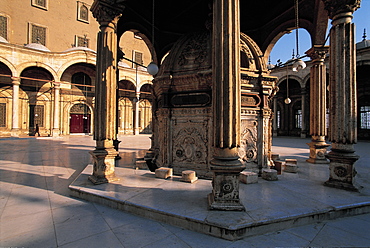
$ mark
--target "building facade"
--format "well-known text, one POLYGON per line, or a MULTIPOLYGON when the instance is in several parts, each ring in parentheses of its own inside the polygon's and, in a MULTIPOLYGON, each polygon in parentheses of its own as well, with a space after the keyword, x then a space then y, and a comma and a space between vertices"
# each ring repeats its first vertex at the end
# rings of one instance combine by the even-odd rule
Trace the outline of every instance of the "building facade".
MULTIPOLYGON (((279 90, 274 98, 273 105, 274 113, 273 132, 274 136, 295 136, 305 138, 309 136, 310 122, 310 76, 311 72, 310 69, 313 65, 312 61, 306 61, 307 68, 296 72, 292 71, 292 65, 275 67, 271 70, 271 74, 279 78, 278 83, 279 90), (290 98, 291 102, 288 104, 284 103, 286 98, 290 98)), ((357 133, 359 139, 366 140, 370 139, 370 84, 370 42, 364 34, 364 40, 356 44, 356 63, 357 71, 356 75, 357 87, 357 133)), ((327 95, 329 95, 329 54, 327 54, 325 60, 326 69, 327 95)), ((327 109, 326 118, 326 128, 330 126, 329 119, 329 109, 327 109)), ((327 107, 331 98, 327 98, 327 107)))
MULTIPOLYGON (((93 17, 90 10, 93 0, 80 1, 72 0, 60 2, 45 0, 29 0, 13 1, 0 2, 0 136, 35 135, 37 130, 43 136, 53 136, 75 134, 91 134, 93 130, 95 91, 97 35, 100 26, 93 17)), ((145 43, 137 33, 129 31, 121 35, 119 45, 126 59, 122 59, 118 64, 118 76, 119 86, 117 92, 118 98, 117 121, 118 133, 129 134, 148 133, 151 129, 151 101, 152 76, 147 73, 145 67, 150 61, 149 51, 145 43)))

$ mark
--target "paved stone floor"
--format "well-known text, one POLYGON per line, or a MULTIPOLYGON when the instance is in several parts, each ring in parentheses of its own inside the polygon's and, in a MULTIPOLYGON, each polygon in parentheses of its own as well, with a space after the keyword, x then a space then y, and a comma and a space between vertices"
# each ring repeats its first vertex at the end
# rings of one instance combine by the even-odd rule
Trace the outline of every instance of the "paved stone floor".
MULTIPOLYGON (((97 204, 70 197, 68 187, 92 160, 88 152, 94 149, 94 142, 91 136, 70 136, 59 138, 0 138, 0 247, 189 247, 351 247, 370 247, 370 213, 328 221, 321 221, 313 224, 272 232, 235 241, 229 241, 186 230, 116 210, 97 204)), ((133 164, 134 159, 143 155, 150 144, 149 135, 121 136, 120 150, 122 159, 118 162, 122 165, 133 164)), ((291 138, 274 138, 273 151, 281 156, 296 158, 303 161, 308 156, 307 139, 291 138)), ((356 163, 358 183, 366 186, 370 180, 370 142, 359 142, 355 149, 362 158, 356 163)), ((362 194, 369 195, 366 187, 361 190, 362 194)), ((303 176, 316 176, 302 173, 303 176)), ((319 176, 316 180, 322 180, 319 176)))

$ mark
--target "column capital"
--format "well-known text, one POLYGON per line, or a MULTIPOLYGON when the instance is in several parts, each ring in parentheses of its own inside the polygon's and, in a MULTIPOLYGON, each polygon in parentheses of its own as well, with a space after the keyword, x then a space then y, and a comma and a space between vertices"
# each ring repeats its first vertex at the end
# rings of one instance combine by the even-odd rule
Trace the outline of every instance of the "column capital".
POLYGON ((22 80, 18 77, 11 77, 12 83, 14 85, 19 85, 20 84, 20 80, 22 80))
POLYGON ((316 61, 324 61, 326 56, 327 55, 329 50, 329 46, 315 45, 307 51, 306 50, 306 54, 315 62, 316 61))
POLYGON ((119 18, 121 14, 125 7, 124 6, 121 2, 123 2, 119 0, 95 0, 91 8, 91 11, 94 17, 101 25, 105 23, 110 23, 115 21, 115 19, 119 18))
POLYGON ((343 13, 348 13, 348 12, 352 13, 357 10, 360 6, 361 0, 323 0, 324 4, 325 4, 325 8, 328 12, 329 17, 333 20, 336 15, 343 13))
POLYGON ((59 90, 61 83, 59 82, 53 82, 54 88, 58 88, 59 90))

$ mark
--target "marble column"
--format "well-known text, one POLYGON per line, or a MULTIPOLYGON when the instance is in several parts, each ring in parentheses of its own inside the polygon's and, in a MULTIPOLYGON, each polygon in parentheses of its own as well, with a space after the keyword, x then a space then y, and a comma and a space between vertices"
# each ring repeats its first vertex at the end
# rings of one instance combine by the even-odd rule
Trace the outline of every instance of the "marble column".
POLYGON ((208 198, 209 202, 209 208, 212 210, 235 210, 239 211, 244 210, 244 206, 240 203, 239 192, 239 174, 245 168, 239 159, 238 153, 238 149, 240 145, 240 99, 241 95, 240 86, 240 47, 239 0, 215 0, 213 3, 213 47, 212 51, 213 89, 213 158, 211 161, 211 169, 213 173, 213 178, 212 183, 213 189, 208 198))
POLYGON ((305 88, 301 88, 301 115, 302 113, 301 122, 301 138, 306 138, 307 133, 306 124, 306 90, 305 88))
POLYGON ((324 0, 325 6, 328 11, 330 19, 332 19, 332 27, 330 31, 330 72, 329 95, 330 99, 329 106, 329 139, 332 143, 332 147, 327 156, 330 161, 330 177, 324 184, 328 186, 350 190, 357 190, 354 184, 354 178, 356 174, 355 163, 359 157, 355 152, 354 145, 357 141, 357 135, 356 72, 356 59, 354 34, 355 30, 354 24, 352 23, 353 13, 360 5, 361 0, 343 0, 339 1, 333 0, 324 0))
POLYGON ((134 126, 134 135, 139 135, 139 112, 140 96, 140 92, 136 92, 136 99, 134 99, 134 110, 135 114, 134 119, 135 117, 134 126))
POLYGON ((115 158, 118 153, 114 147, 114 142, 117 138, 116 125, 116 110, 117 66, 117 34, 116 32, 118 19, 124 7, 115 4, 109 5, 105 4, 104 1, 95 0, 91 8, 94 16, 100 24, 100 31, 97 38, 97 51, 96 74, 94 126, 94 140, 96 140, 96 146, 95 150, 90 152, 93 158, 93 174, 88 178, 95 184, 100 184, 118 180, 115 174, 115 158))
POLYGON ((54 112, 53 125, 52 136, 55 137, 59 136, 60 132, 60 125, 59 127, 60 119, 60 83, 58 82, 54 82, 54 112))
POLYGON ((13 92, 12 93, 12 123, 11 136, 14 137, 18 137, 19 135, 19 92, 20 78, 14 77, 12 77, 13 92))
POLYGON ((277 99, 275 96, 273 99, 273 137, 277 137, 278 135, 278 121, 277 116, 278 118, 277 113, 277 99))
POLYGON ((326 66, 324 62, 326 56, 328 52, 328 46, 316 45, 306 52, 312 60, 312 66, 310 70, 310 128, 311 142, 307 144, 310 148, 310 155, 308 160, 306 161, 310 163, 321 164, 329 163, 325 156, 327 155, 327 147, 330 145, 326 143, 325 138, 327 134, 326 125, 326 100, 327 102, 326 95, 327 88, 326 83, 326 66))

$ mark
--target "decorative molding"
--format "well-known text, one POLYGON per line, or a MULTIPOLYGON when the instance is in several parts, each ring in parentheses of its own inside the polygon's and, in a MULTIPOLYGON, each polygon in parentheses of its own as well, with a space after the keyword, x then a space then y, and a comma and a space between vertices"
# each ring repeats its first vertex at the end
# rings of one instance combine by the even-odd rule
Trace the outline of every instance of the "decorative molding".
POLYGON ((125 7, 121 2, 123 2, 119 0, 95 0, 91 8, 94 17, 100 24, 106 22, 110 23, 111 22, 115 19, 120 16, 125 7))
POLYGON ((258 151, 257 140, 257 124, 256 122, 252 122, 252 123, 245 121, 241 123, 245 123, 246 126, 241 135, 241 144, 239 150, 239 154, 240 158, 249 163, 252 162, 257 162, 257 155, 258 151))
POLYGON ((184 128, 182 124, 182 128, 176 133, 172 139, 174 143, 173 148, 173 163, 189 163, 206 164, 208 156, 207 148, 206 144, 208 143, 207 136, 207 130, 206 125, 202 126, 201 131, 197 128, 193 127, 186 127, 186 123, 184 128))
POLYGON ((318 60, 324 61, 329 51, 329 46, 314 45, 314 47, 310 48, 306 53, 313 61, 318 60))
POLYGON ((209 56, 207 47, 209 39, 210 38, 209 33, 197 33, 188 41, 184 49, 182 49, 181 53, 178 59, 178 65, 180 66, 191 65, 193 69, 194 68, 201 67, 204 63, 208 61, 207 57, 209 56))
POLYGON ((348 12, 352 12, 352 13, 357 10, 360 6, 361 0, 323 0, 324 4, 325 4, 325 8, 328 12, 330 19, 332 19, 338 14, 348 12))

